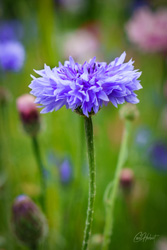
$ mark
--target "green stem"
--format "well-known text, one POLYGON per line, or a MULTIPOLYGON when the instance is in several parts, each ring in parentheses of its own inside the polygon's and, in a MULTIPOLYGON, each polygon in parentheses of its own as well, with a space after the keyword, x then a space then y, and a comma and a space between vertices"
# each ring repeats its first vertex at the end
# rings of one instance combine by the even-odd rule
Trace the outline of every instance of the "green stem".
POLYGON ((45 203, 46 187, 46 183, 44 173, 44 167, 41 159, 41 155, 40 153, 38 141, 36 136, 34 136, 33 138, 32 136, 32 141, 34 153, 36 159, 40 174, 41 190, 42 188, 41 193, 42 191, 41 198, 41 205, 44 211, 45 211, 45 203))
POLYGON ((55 60, 58 58, 55 42, 57 38, 55 35, 55 28, 56 30, 55 23, 55 11, 54 4, 53 0, 39 0, 37 1, 38 7, 38 24, 40 32, 40 33, 41 53, 46 61, 50 64, 53 65, 55 64, 55 60), (46 20, 46 14, 47 16, 47 23, 46 20))
POLYGON ((95 165, 94 152, 93 133, 93 126, 91 117, 87 118, 86 116, 85 119, 85 129, 87 145, 88 156, 89 166, 89 190, 88 205, 86 222, 84 234, 84 238, 82 248, 82 250, 86 250, 88 247, 89 238, 91 233, 91 228, 93 219, 94 207, 94 203, 96 190, 95 177, 95 165))
POLYGON ((87 7, 86 16, 88 20, 94 20, 96 17, 96 0, 93 0, 89 1, 91 0, 86 0, 87 7))
MULTIPOLYGON (((126 121, 125 126, 125 130, 123 135, 122 142, 120 150, 119 156, 114 179, 111 191, 108 195, 108 197, 106 201, 106 215, 104 232, 104 236, 102 249, 105 250, 109 249, 110 240, 112 232, 113 220, 113 216, 114 208, 116 197, 117 192, 119 183, 120 173, 123 166, 124 165, 127 158, 127 148, 128 140, 130 132, 131 127, 131 123, 130 121, 126 121)), ((109 186, 111 184, 110 182, 109 186)))

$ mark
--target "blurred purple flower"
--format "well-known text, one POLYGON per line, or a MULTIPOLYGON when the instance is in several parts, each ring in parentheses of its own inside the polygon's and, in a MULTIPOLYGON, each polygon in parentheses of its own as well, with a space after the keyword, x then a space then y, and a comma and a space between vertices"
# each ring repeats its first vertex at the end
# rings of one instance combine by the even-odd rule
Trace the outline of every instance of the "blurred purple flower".
POLYGON ((167 171, 167 145, 164 143, 160 141, 158 142, 156 142, 150 146, 149 151, 149 158, 150 162, 154 168, 159 169, 157 170, 167 171))
POLYGON ((72 177, 72 167, 70 162, 68 158, 66 158, 62 163, 59 168, 60 174, 60 179, 62 183, 63 184, 67 184, 71 181, 72 177))
POLYGON ((146 126, 142 125, 144 126, 140 126, 135 133, 134 140, 134 145, 133 150, 134 148, 133 154, 133 158, 135 161, 139 161, 140 163, 147 164, 148 162, 148 149, 153 141, 154 137, 153 138, 153 134, 150 128, 146 126))
POLYGON ((148 1, 144 0, 133 0, 132 4, 131 2, 132 10, 135 11, 137 9, 146 6, 144 7, 148 6, 148 1))
POLYGON ((127 33, 130 41, 135 44, 141 49, 148 52, 166 52, 167 50, 167 9, 161 9, 154 13, 148 8, 144 7, 139 9, 135 11, 133 16, 131 20, 127 23, 126 28, 127 33))
POLYGON ((138 79, 141 74, 138 70, 134 70, 133 61, 131 60, 125 64, 124 62, 126 54, 125 52, 118 58, 117 58, 109 64, 105 62, 97 62, 95 57, 88 62, 86 62, 82 65, 76 63, 71 56, 67 62, 66 60, 63 66, 60 62, 59 67, 51 68, 45 65, 44 69, 34 71, 42 77, 37 78, 32 76, 33 80, 29 86, 32 89, 31 94, 37 97, 35 102, 45 108, 40 113, 45 113, 59 110, 62 106, 66 105, 66 108, 77 112, 88 117, 93 113, 97 113, 104 103, 106 106, 110 101, 116 108, 118 104, 123 104, 125 101, 131 103, 135 104, 139 102, 134 91, 142 88, 138 79))
POLYGON ((51 150, 50 152, 50 149, 47 155, 48 160, 49 164, 59 166, 61 163, 62 162, 61 157, 58 152, 55 152, 51 150))
POLYGON ((53 165, 57 167, 58 168, 59 178, 62 184, 67 184, 71 181, 73 173, 73 168, 71 162, 70 157, 66 156, 67 157, 63 157, 57 152, 49 152, 48 157, 48 162, 53 165))
POLYGON ((21 39, 23 34, 23 29, 21 23, 17 20, 5 20, 1 22, 0 23, 0 42, 4 42, 16 40, 21 39))
POLYGON ((19 71, 23 67, 25 56, 25 52, 24 48, 21 43, 14 41, 9 41, 5 43, 0 43, 0 66, 3 70, 8 71, 15 71, 15 72, 19 71))

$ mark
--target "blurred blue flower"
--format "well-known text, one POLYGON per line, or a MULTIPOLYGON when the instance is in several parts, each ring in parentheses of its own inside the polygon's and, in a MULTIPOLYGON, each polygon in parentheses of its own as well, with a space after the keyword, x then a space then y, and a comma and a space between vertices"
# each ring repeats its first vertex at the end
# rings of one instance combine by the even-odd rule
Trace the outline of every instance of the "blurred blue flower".
POLYGON ((48 163, 55 166, 56 164, 56 166, 60 166, 60 165, 62 161, 61 157, 59 153, 51 150, 49 150, 47 154, 48 163))
POLYGON ((160 141, 158 141, 151 145, 148 151, 149 151, 149 159, 152 166, 158 170, 167 171, 167 145, 164 143, 160 141))
POLYGON ((59 167, 60 179, 62 183, 63 184, 67 184, 71 181, 72 177, 72 168, 71 163, 68 158, 66 158, 59 167))
POLYGON ((36 102, 45 108, 40 113, 45 113, 60 109, 63 105, 82 114, 88 117, 93 113, 97 113, 104 103, 106 106, 110 101, 116 108, 118 104, 123 104, 125 101, 131 103, 135 104, 139 102, 134 91, 142 88, 138 79, 140 77, 141 73, 134 69, 133 62, 131 59, 128 63, 123 63, 125 59, 126 54, 125 52, 118 58, 117 58, 109 64, 105 62, 97 62, 95 57, 88 62, 86 62, 82 65, 75 62, 71 56, 67 62, 66 60, 63 66, 60 62, 59 67, 51 68, 45 65, 43 70, 34 71, 42 77, 37 78, 32 75, 33 79, 29 87, 32 89, 31 94, 37 97, 36 102))
POLYGON ((57 167, 58 168, 59 178, 62 184, 67 184, 72 180, 73 172, 73 167, 71 162, 70 157, 66 156, 67 157, 62 157, 58 152, 54 152, 50 151, 48 154, 48 162, 53 165, 57 167))
POLYGON ((16 72, 20 70, 23 66, 25 58, 25 51, 23 46, 20 42, 14 41, 7 41, 9 42, 1 43, 0 44, 0 66, 3 70, 8 71, 14 71, 16 72))
POLYGON ((49 179, 50 177, 50 172, 46 169, 43 170, 43 175, 45 179, 49 179))
POLYGON ((148 1, 144 0, 134 0, 132 3, 132 11, 136 11, 135 10, 144 6, 148 6, 148 1))
POLYGON ((22 38, 23 34, 23 28, 21 24, 18 20, 5 20, 0 22, 0 42, 4 42, 12 40, 12 41, 14 40, 18 40, 22 38))
POLYGON ((134 136, 133 159, 143 163, 143 164, 147 164, 148 162, 148 148, 151 144, 153 142, 154 138, 152 131, 150 128, 144 125, 139 127, 138 127, 136 131, 134 136))
POLYGON ((152 133, 150 129, 144 126, 142 127, 141 127, 137 130, 135 138, 135 144, 139 147, 144 149, 145 147, 149 145, 152 140, 152 133))

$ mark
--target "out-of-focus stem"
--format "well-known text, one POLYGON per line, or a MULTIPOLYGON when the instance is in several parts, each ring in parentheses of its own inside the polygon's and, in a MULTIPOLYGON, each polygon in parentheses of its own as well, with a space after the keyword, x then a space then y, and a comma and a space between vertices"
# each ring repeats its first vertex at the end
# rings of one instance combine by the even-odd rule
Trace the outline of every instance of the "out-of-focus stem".
POLYGON ((32 136, 32 141, 34 153, 37 163, 39 170, 40 177, 41 189, 42 193, 41 194, 41 205, 44 211, 45 211, 46 193, 46 181, 44 173, 44 166, 42 162, 39 146, 39 144, 36 136, 34 136, 33 138, 32 136))
POLYGON ((55 63, 57 56, 56 44, 55 27, 55 20, 54 16, 55 14, 54 5, 54 1, 52 0, 38 0, 38 22, 40 33, 40 39, 41 45, 42 47, 41 52, 43 55, 45 63, 46 62, 51 65, 55 65, 55 63))
POLYGON ((115 176, 114 179, 112 187, 110 182, 110 184, 109 184, 111 187, 111 192, 109 193, 107 198, 105 202, 106 202, 106 215, 104 233, 103 245, 102 249, 104 250, 108 250, 109 249, 110 239, 112 234, 112 230, 114 215, 113 217, 114 208, 116 197, 117 192, 119 183, 120 173, 123 166, 127 158, 127 152, 128 154, 127 148, 128 140, 131 128, 131 121, 128 121, 128 119, 125 123, 125 128, 122 140, 118 161, 116 168, 115 176))

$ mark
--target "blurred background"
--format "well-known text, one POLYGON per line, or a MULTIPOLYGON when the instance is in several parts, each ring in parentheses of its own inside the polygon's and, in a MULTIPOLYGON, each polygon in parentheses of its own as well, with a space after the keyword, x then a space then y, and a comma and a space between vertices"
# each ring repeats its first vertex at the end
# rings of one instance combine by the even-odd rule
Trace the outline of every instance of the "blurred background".
MULTIPOLYGON (((135 68, 142 71, 141 82, 143 89, 137 92, 140 102, 137 106, 140 114, 138 119, 133 124, 133 128, 130 139, 128 159, 124 167, 128 170, 121 180, 114 213, 114 227, 109 249, 120 250, 120 249, 167 250, 167 93, 167 5, 165 0, 126 0, 84 0, 21 0, 14 1, 8 0, 1 0, 0 5, 0 246, 0 250, 17 249, 29 249, 17 240, 13 232, 12 206, 16 197, 22 194, 29 196, 40 208, 40 198, 43 191, 40 184, 39 160, 35 153, 32 135, 25 125, 26 122, 21 111, 16 103, 19 97, 30 92, 28 86, 31 81, 30 74, 34 74, 33 69, 43 69, 45 63, 52 67, 58 66, 59 61, 64 62, 71 55, 80 64, 96 55, 98 61, 104 61, 108 63, 126 51, 127 55, 126 60, 133 58, 135 68), (153 240, 134 242, 134 237, 140 232, 145 232, 152 236, 159 235, 153 240)), ((47 246, 41 245, 41 249, 81 249, 86 216, 88 189, 88 168, 82 118, 64 107, 59 111, 38 116, 38 121, 40 128, 36 136, 43 166, 43 175, 46 186, 46 200, 45 215, 47 219, 49 230, 47 237, 47 246)), ((93 118, 97 173, 97 191, 90 249, 101 249, 102 237, 105 220, 105 208, 103 200, 104 192, 109 182, 113 179, 119 152, 123 129, 123 122, 119 117, 119 110, 111 104, 104 108, 93 118)))

